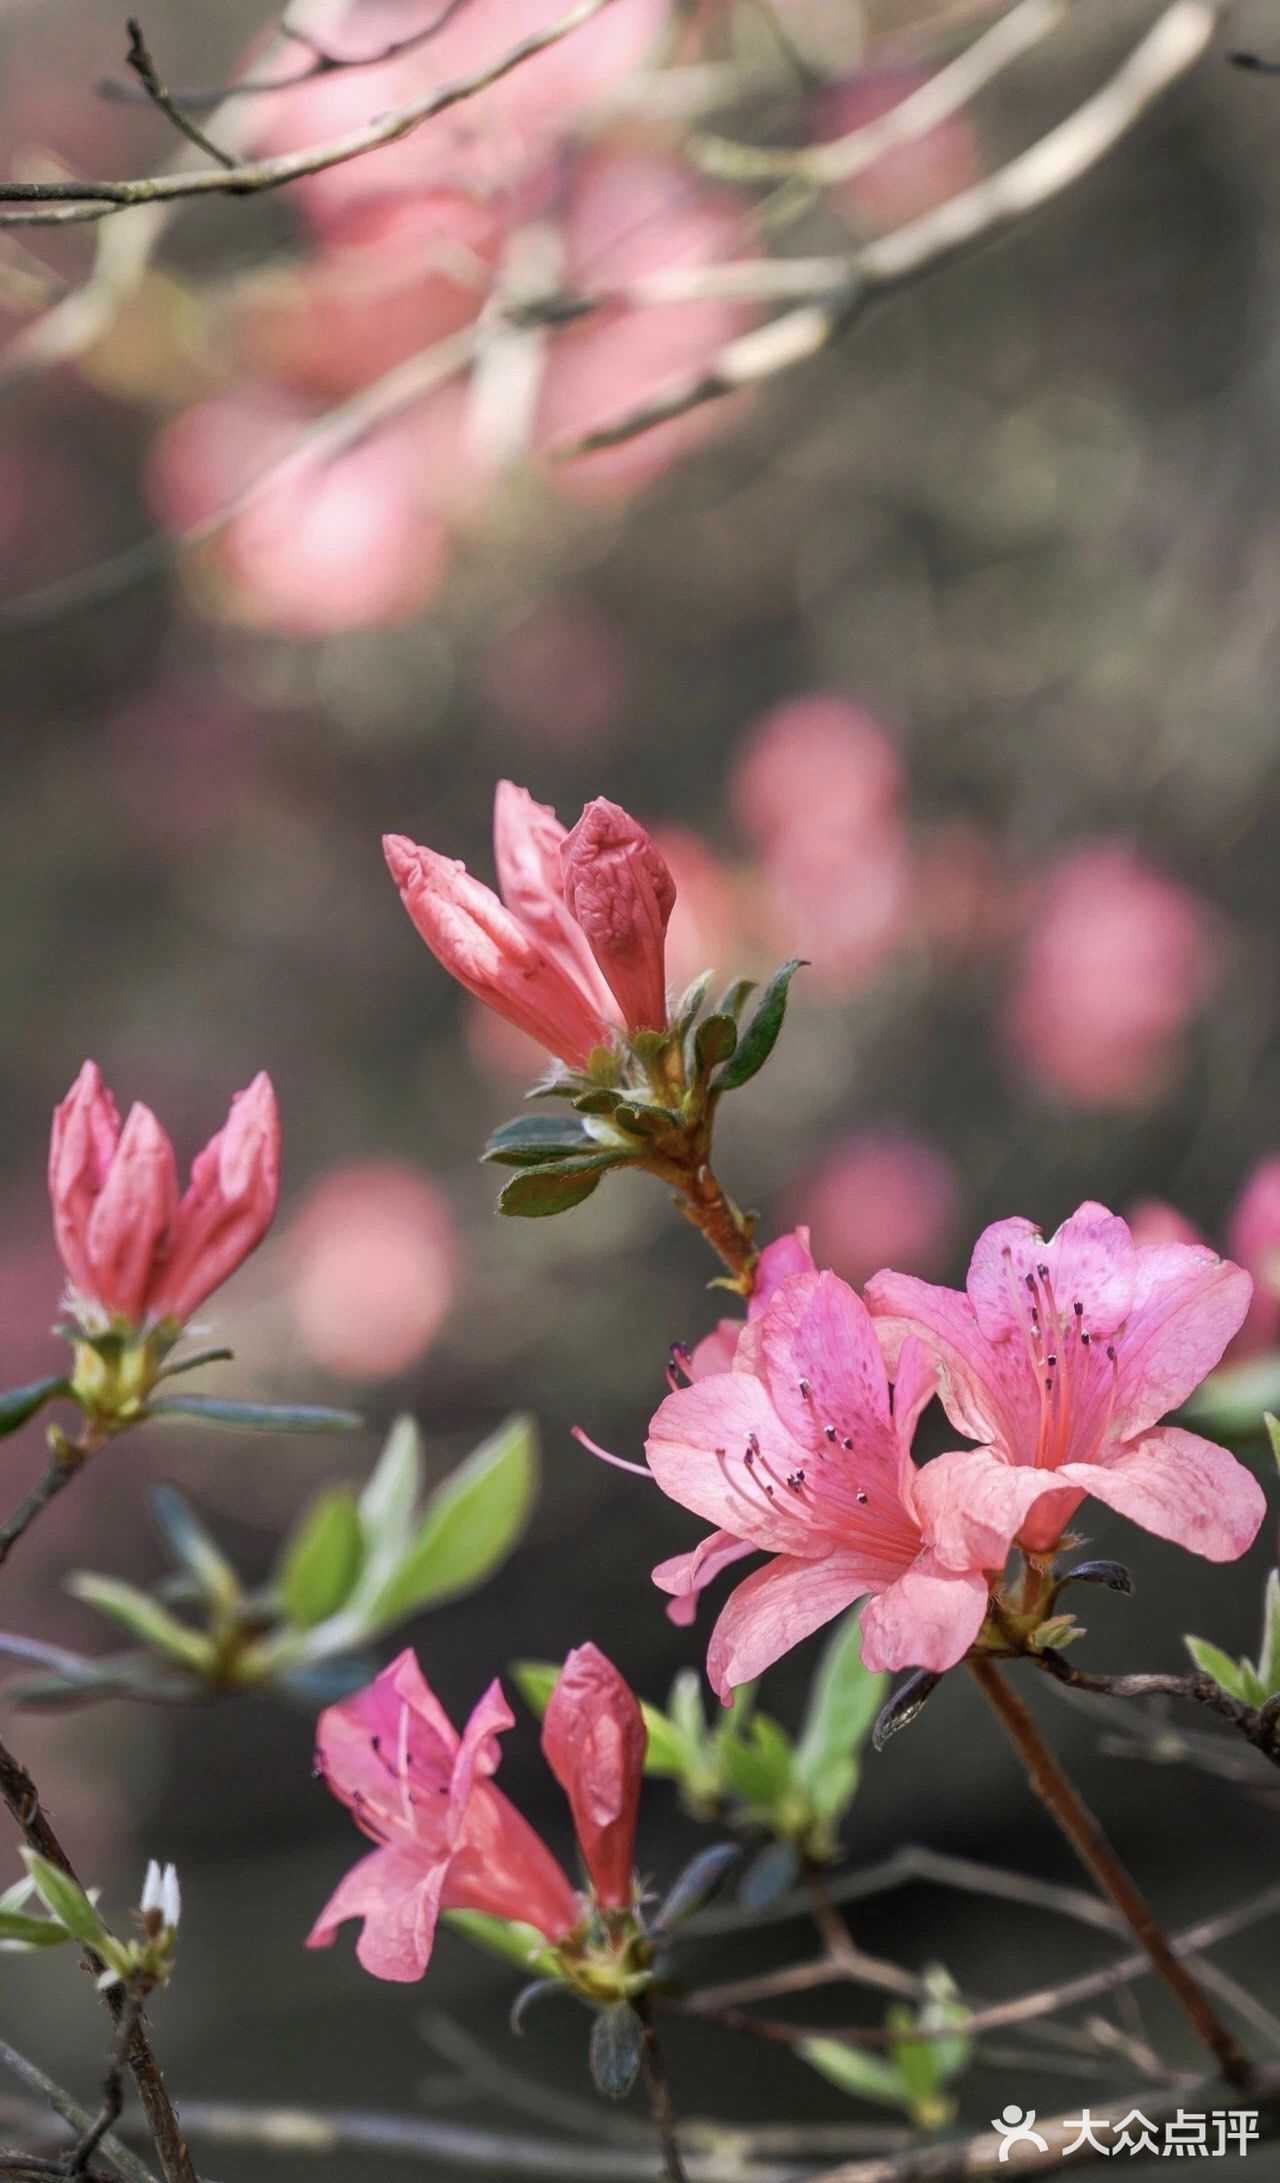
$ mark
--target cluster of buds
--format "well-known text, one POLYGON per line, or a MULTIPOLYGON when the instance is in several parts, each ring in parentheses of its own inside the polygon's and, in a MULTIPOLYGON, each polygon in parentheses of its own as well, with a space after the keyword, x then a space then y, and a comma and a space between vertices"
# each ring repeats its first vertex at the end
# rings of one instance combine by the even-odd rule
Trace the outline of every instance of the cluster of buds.
POLYGON ((522 789, 503 781, 495 799, 494 844, 500 895, 473 878, 461 864, 397 835, 384 842, 388 863, 415 927, 442 964, 467 990, 546 1048, 554 1069, 535 1092, 562 1095, 574 1109, 571 1117, 522 1117, 495 1132, 484 1157, 519 1171, 499 1196, 499 1211, 520 1217, 558 1214, 584 1201, 612 1169, 635 1166, 670 1184, 744 1285, 754 1259, 749 1220, 727 1202, 709 1169, 714 1116, 719 1097, 747 1082, 766 1061, 781 1028, 794 961, 779 971, 744 1025, 752 981, 739 981, 707 1012, 710 972, 673 1004, 666 990, 665 936, 676 893, 671 874, 649 835, 627 812, 603 798, 589 803, 572 831, 522 789))

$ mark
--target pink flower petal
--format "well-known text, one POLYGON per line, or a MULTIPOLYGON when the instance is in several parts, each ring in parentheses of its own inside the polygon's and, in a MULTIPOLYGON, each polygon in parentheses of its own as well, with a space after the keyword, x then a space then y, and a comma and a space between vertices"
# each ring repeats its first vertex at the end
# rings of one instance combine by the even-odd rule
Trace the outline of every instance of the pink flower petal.
POLYGON ((690 1626, 695 1621, 700 1594, 724 1569, 757 1550, 753 1545, 724 1530, 710 1533, 693 1551, 670 1558, 654 1568, 651 1578, 657 1588, 671 1595, 667 1613, 669 1620, 678 1627, 690 1626))
POLYGON ((785 1487, 785 1478, 794 1472, 801 1453, 782 1425, 761 1382, 748 1373, 737 1371, 703 1380, 667 1396, 653 1418, 646 1447, 647 1461, 663 1492, 709 1522, 769 1552, 819 1555, 830 1543, 785 1487))
POLYGON ((707 1670, 712 1686, 727 1705, 735 1688, 753 1680, 779 1658, 849 1606, 883 1576, 859 1556, 837 1551, 817 1560, 779 1556, 744 1580, 732 1593, 715 1626, 708 1651, 707 1670))
POLYGON ((1168 1427, 1157 1430, 1107 1464, 1072 1463, 1056 1474, 1059 1481, 1067 1479, 1145 1529, 1218 1563, 1236 1559, 1251 1546, 1266 1513, 1266 1500, 1258 1480, 1230 1452, 1182 1428, 1168 1427))
POLYGON ((331 1946, 341 1923, 356 1917, 364 1921, 356 1952, 362 1967, 377 1978, 402 1983, 414 1982, 423 1976, 432 1952, 446 1862, 427 1867, 404 1851, 379 1848, 359 1862, 341 1881, 307 1937, 308 1948, 331 1946))
POLYGON ((1047 1242, 1037 1227, 1021 1218, 993 1224, 977 1239, 966 1287, 981 1331, 989 1341, 1024 1340, 1029 1276, 1034 1279, 1040 1266, 1047 1267, 1049 1284, 1065 1319, 1077 1300, 1084 1304, 1083 1321, 1096 1338, 1114 1333, 1128 1315, 1134 1294, 1136 1257, 1127 1225, 1105 1207, 1087 1200, 1047 1242))
POLYGON ((1001 1570, 1011 1546, 1037 1502, 1061 1488, 1062 1472, 1011 1463, 990 1447, 941 1454, 928 1462, 915 1474, 914 1504, 921 1529, 940 1566, 954 1570, 1001 1570))
POLYGON ((958 1574, 942 1570, 928 1554, 923 1554, 896 1582, 864 1606, 861 1619, 863 1664, 872 1670, 891 1672, 914 1666, 941 1673, 957 1664, 970 1648, 986 1616, 989 1592, 984 1577, 974 1572, 958 1574))
POLYGON ((1132 1310, 1122 1340, 1117 1344, 1119 1377, 1116 1393, 1116 1424, 1124 1438, 1139 1436, 1162 1417, 1180 1406, 1214 1367, 1248 1313, 1252 1292, 1251 1279, 1241 1268, 1204 1247, 1174 1243, 1148 1245, 1139 1252, 1132 1310))
POLYGON ((1019 1343, 991 1343, 983 1337, 967 1295, 886 1270, 873 1277, 865 1292, 891 1371, 896 1371, 903 1343, 916 1335, 929 1349, 937 1370, 939 1397, 953 1425, 968 1438, 1014 1450, 1037 1441, 1040 1412, 1038 1392, 1025 1348, 1019 1343))

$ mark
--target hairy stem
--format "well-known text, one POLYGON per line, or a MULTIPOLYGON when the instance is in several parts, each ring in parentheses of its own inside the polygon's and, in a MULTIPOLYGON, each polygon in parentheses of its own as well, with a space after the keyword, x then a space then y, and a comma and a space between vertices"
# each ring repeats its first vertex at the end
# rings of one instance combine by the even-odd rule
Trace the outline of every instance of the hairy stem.
POLYGON ((703 1162, 681 1179, 682 1198, 677 1201, 686 1218, 697 1228, 720 1258, 740 1294, 749 1298, 753 1289, 759 1255, 752 1240, 751 1223, 732 1202, 709 1165, 703 1162))
POLYGON ((1246 2088, 1253 2080, 1255 2068, 1186 1964, 1176 1955, 1150 1907, 1114 1851, 1103 1830, 1051 1753, 1026 1706, 993 1661, 977 1656, 970 1661, 974 1676, 1024 1763, 1033 1790, 1051 1814, 1098 1885, 1126 1921, 1155 1970, 1182 2009, 1199 2038, 1215 2056, 1226 2081, 1246 2088))
MULTIPOLYGON (((145 2024, 140 2014, 130 2030, 126 2057, 149 2125, 166 2183, 198 2183, 198 2177, 145 2024)), ((81 1884, 42 1804, 32 1776, 0 1740, 0 1794, 30 1847, 81 1884)), ((131 2005, 117 1985, 105 1989, 102 1998, 117 2028, 122 2027, 131 2005)), ((105 1968, 91 1949, 84 1950, 86 1963, 95 1977, 105 1968)))

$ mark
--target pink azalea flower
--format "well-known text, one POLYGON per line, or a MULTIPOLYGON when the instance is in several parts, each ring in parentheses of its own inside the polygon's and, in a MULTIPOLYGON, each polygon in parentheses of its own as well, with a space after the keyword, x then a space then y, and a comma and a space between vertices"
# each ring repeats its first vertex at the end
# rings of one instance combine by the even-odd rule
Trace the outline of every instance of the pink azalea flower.
MULTIPOLYGON (((856 1293, 831 1273, 800 1273, 783 1282, 764 1310, 740 1335, 732 1368, 670 1394, 652 1421, 646 1456, 663 1492, 721 1528, 697 1552, 722 1567, 732 1541, 772 1557, 734 1590, 715 1627, 708 1652, 708 1676, 723 1699, 859 1598, 868 1598, 863 1613, 863 1657, 871 1667, 947 1669, 964 1657, 987 1613, 988 1584, 977 1556, 965 1565, 953 1542, 936 1540, 910 1449, 915 1423, 935 1384, 928 1356, 919 1342, 903 1346, 893 1400, 876 1329, 856 1293)), ((681 1588, 691 1556, 654 1572, 661 1589, 681 1588)))
POLYGON ((502 898, 469 875, 463 865, 396 835, 383 840, 388 863, 416 929, 443 965, 466 989, 573 1069, 580 1068, 621 1029, 661 1028, 666 1022, 663 935, 675 893, 669 874, 645 831, 617 806, 601 798, 586 806, 572 835, 524 790, 501 782, 495 801, 495 855, 502 898))
POLYGON ((1101 841, 1074 848, 1053 868, 1025 938, 1017 978, 1005 1012, 1005 1032, 1019 1064, 1042 1090, 1065 1101, 1100 1108, 1142 1104, 1158 1096, 1181 1069, 1186 1028, 1211 995, 1216 976, 1212 921, 1206 906, 1193 892, 1154 869, 1124 841, 1101 841))
POLYGON ((936 1366, 940 1397, 952 1424, 980 1447, 940 1457, 922 1472, 916 1499, 937 1527, 943 1561, 999 1563, 1015 1538, 1034 1552, 1051 1552, 1080 1502, 1089 1494, 1148 1529, 1217 1562, 1236 1558, 1252 1543, 1266 1508, 1259 1483, 1229 1452, 1185 1430, 1158 1422, 1187 1399, 1218 1361, 1248 1310, 1252 1283, 1245 1271, 1205 1248, 1178 1243, 1135 1244, 1126 1223, 1098 1204, 1085 1203, 1048 1242, 1028 1220, 1009 1219, 989 1227, 978 1240, 963 1293, 886 1270, 869 1283, 866 1295, 891 1362, 909 1345, 924 1342, 936 1366))
POLYGON ((634 1846, 647 1737, 640 1704, 613 1664, 591 1643, 568 1654, 544 1717, 542 1744, 547 1760, 569 1799, 578 1841, 597 1902, 605 1909, 625 1908, 632 1902, 634 1846))
MULTIPOLYGON (((726 192, 695 181, 684 165, 641 150, 596 151, 576 162, 564 222, 564 287, 569 294, 608 296, 651 279, 697 271, 733 255, 740 241, 741 207, 726 192)), ((707 298, 603 307, 560 329, 549 347, 538 410, 537 445, 549 451, 615 421, 709 363, 721 348, 752 324, 754 312, 740 303, 707 298)), ((616 498, 638 490, 721 427, 735 403, 706 404, 623 443, 548 468, 549 482, 582 498, 616 498)))
POLYGON ((376 1846, 343 1879, 308 1936, 309 1947, 330 1946, 341 1923, 354 1917, 364 1920, 356 1954, 363 1967, 378 1978, 402 1982, 418 1980, 430 1961, 439 1914, 450 1909, 468 1909, 527 1923, 554 1945, 579 1924, 583 1907, 562 1868, 518 1811, 491 1782, 498 1763, 498 1736, 514 1723, 497 1681, 484 1694, 459 1737, 422 1675, 412 1651, 406 1650, 364 1690, 324 1711, 318 1726, 317 1770, 376 1846))
POLYGON ((194 1161, 187 1191, 180 1197, 173 1146, 150 1109, 137 1103, 121 1128, 115 1102, 95 1063, 87 1062, 53 1118, 48 1173, 56 1239, 72 1288, 71 1308, 80 1323, 123 1321, 136 1328, 168 1321, 182 1324, 257 1246, 272 1221, 278 1196, 280 1129, 274 1091, 265 1073, 234 1098, 226 1123, 194 1161))

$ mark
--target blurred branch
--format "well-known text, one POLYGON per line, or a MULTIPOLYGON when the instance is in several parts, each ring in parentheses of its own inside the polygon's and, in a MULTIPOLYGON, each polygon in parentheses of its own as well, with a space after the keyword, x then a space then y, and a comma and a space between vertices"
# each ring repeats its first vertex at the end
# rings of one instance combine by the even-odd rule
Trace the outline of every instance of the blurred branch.
POLYGON ((489 64, 397 108, 344 135, 300 151, 258 160, 122 179, 0 182, 0 202, 30 209, 0 213, 0 227, 80 223, 104 218, 121 209, 215 194, 254 195, 339 166, 399 140, 451 108, 479 94, 602 13, 613 0, 576 0, 576 4, 549 26, 527 35, 489 64))
POLYGON ((726 179, 795 179, 821 189, 854 178, 892 151, 931 132, 959 112, 1006 69, 1054 31, 1077 0, 1022 0, 952 61, 884 113, 835 140, 796 149, 753 146, 711 136, 694 139, 692 156, 706 171, 726 179))
MULTIPOLYGON (((52 2110, 54 2114, 78 2133, 85 2131, 93 2121, 87 2109, 4 2039, 0 2037, 0 2066, 52 2110)), ((126 2183, 157 2183, 152 2173, 139 2158, 109 2133, 102 2141, 98 2151, 113 2164, 126 2183)), ((27 2127, 33 2129, 46 2121, 42 2110, 33 2108, 27 2127)), ((6 2111, 5 2122, 15 2121, 14 2117, 6 2111)))
MULTIPOLYGON (((386 43, 365 55, 346 56, 334 53, 308 30, 290 22, 287 14, 279 26, 278 39, 302 45, 311 58, 301 67, 277 76, 248 78, 221 87, 185 90, 169 94, 175 104, 187 113, 204 111, 247 96, 264 95, 295 88, 333 72, 347 73, 389 65, 439 34, 469 0, 446 0, 438 15, 417 31, 386 43)), ((107 78, 99 87, 104 97, 129 102, 143 95, 117 79, 107 78)), ((214 148, 197 134, 191 139, 210 151, 214 148)))
POLYGON ((712 362, 618 418, 553 450, 562 460, 614 446, 712 402, 752 388, 823 352, 874 302, 956 256, 986 244, 1076 183, 1126 136, 1153 103, 1200 59, 1229 0, 1174 0, 1104 86, 1031 148, 933 211, 848 255, 821 295, 726 345, 712 362))

